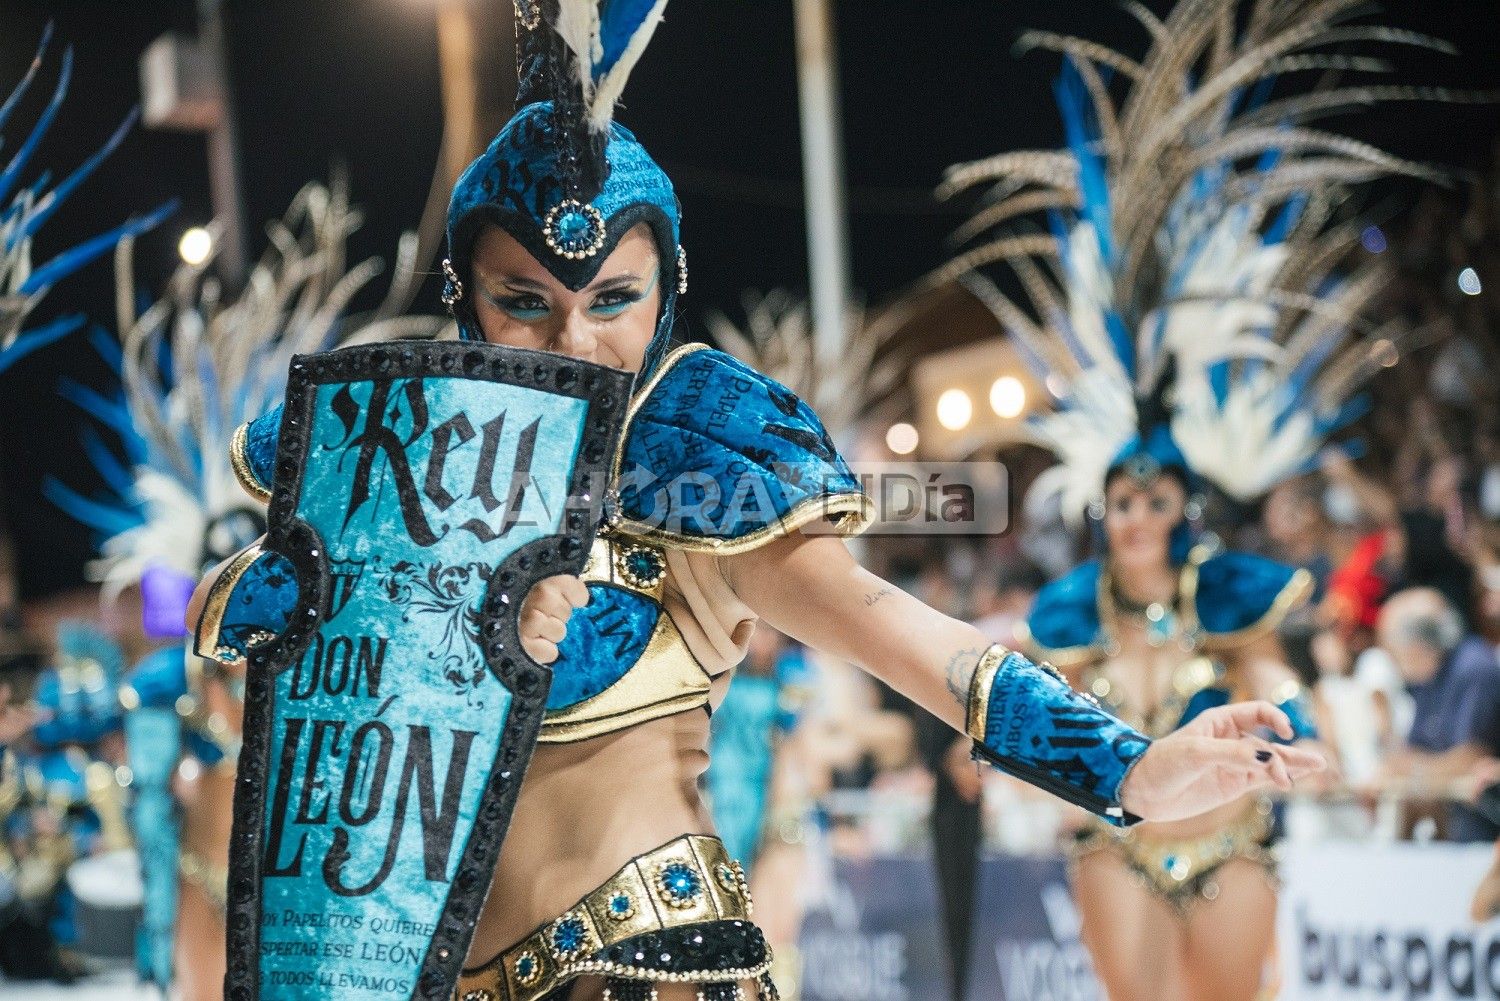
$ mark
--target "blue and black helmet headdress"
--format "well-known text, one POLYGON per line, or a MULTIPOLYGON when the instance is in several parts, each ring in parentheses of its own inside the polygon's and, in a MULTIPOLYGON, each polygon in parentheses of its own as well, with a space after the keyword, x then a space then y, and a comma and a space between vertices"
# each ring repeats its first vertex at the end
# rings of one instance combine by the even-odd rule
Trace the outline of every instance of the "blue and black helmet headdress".
POLYGON ((648 224, 658 249, 663 297, 656 333, 643 361, 642 376, 648 375, 666 351, 678 296, 686 290, 687 262, 680 244, 680 210, 670 180, 629 130, 612 120, 615 101, 662 15, 667 0, 516 0, 520 81, 515 115, 489 146, 461 175, 450 200, 444 298, 466 339, 481 339, 472 297, 469 293, 473 247, 485 223, 498 225, 517 240, 560 281, 574 291, 588 285, 623 236, 639 223, 648 224))

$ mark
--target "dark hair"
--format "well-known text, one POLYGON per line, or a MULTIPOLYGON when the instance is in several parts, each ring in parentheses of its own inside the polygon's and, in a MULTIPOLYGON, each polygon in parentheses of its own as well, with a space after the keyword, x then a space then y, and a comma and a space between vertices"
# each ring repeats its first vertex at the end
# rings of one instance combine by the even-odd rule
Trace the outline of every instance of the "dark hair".
POLYGON ((1311 687, 1317 683, 1320 674, 1313 652, 1313 644, 1322 629, 1310 609, 1303 613, 1295 613, 1286 617, 1277 631, 1278 638, 1285 654, 1288 665, 1296 674, 1304 686, 1311 687))
POLYGON ((1047 584, 1047 576, 1033 561, 1016 555, 1001 562, 996 572, 995 581, 997 591, 1020 590, 1035 593, 1047 584))

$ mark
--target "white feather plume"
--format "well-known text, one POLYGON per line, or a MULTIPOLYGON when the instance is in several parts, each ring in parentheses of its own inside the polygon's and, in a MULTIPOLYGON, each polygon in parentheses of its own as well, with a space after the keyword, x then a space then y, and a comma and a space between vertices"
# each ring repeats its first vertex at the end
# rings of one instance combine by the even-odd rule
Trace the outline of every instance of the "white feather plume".
POLYGON ((1024 44, 1061 53, 1069 60, 1058 93, 1068 139, 1067 149, 1011 151, 951 167, 938 195, 983 188, 973 218, 958 231, 963 250, 932 279, 964 281, 988 305, 1054 396, 1058 412, 1036 419, 1030 433, 1061 463, 1038 481, 1039 497, 1058 496, 1074 521, 1100 492, 1109 465, 1137 432, 1135 399, 1153 393, 1170 362, 1175 370, 1173 436, 1192 468, 1237 498, 1250 499, 1305 468, 1330 435, 1352 418, 1351 395, 1402 347, 1396 334, 1371 329, 1363 317, 1386 279, 1381 261, 1353 257, 1360 227, 1341 209, 1352 187, 1388 174, 1433 178, 1433 170, 1311 124, 1329 109, 1391 100, 1474 101, 1483 96, 1421 87, 1368 86, 1320 77, 1300 93, 1289 82, 1334 66, 1351 75, 1384 67, 1354 54, 1324 50, 1357 42, 1442 48, 1422 35, 1354 22, 1367 11, 1348 0, 1311 3, 1270 0, 1185 0, 1161 21, 1132 4, 1154 39, 1141 61, 1088 40, 1041 32, 1027 35, 1024 44), (1004 263, 1026 294, 1022 302, 974 275, 975 268, 1004 263), (1123 98, 1107 83, 1111 73, 1128 81, 1123 98))
POLYGON ((663 17, 668 0, 656 0, 631 35, 627 45, 607 72, 597 72, 604 59, 604 50, 599 0, 559 0, 555 30, 573 55, 572 68, 583 99, 590 128, 596 132, 606 131, 610 126, 616 105, 622 95, 628 79, 644 52, 663 17))
POLYGON ((668 0, 656 0, 650 11, 632 37, 627 47, 610 69, 599 78, 589 104, 589 119, 591 127, 597 132, 607 129, 612 119, 615 107, 623 93, 628 78, 643 54, 663 16, 668 0))
POLYGON ((284 217, 268 227, 272 245, 251 272, 242 295, 228 302, 205 264, 180 266, 169 282, 167 294, 143 313, 136 314, 131 245, 123 242, 116 256, 125 400, 134 432, 144 441, 146 459, 134 472, 130 501, 144 517, 144 523, 108 539, 89 573, 113 595, 136 583, 146 568, 160 564, 196 577, 210 525, 223 515, 250 504, 234 475, 228 451, 236 427, 268 411, 281 401, 292 354, 322 351, 375 332, 434 337, 448 322, 442 317, 399 317, 381 312, 350 318, 347 307, 352 297, 381 270, 378 259, 346 268, 347 237, 360 225, 360 213, 349 205, 346 179, 339 173, 331 186, 310 183, 297 195, 284 217))

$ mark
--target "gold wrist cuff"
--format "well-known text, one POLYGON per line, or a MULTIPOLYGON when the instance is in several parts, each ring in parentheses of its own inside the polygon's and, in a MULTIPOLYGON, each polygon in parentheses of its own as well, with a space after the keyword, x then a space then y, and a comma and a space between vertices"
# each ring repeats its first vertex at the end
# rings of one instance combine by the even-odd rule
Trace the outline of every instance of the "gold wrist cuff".
POLYGON ((966 731, 970 737, 981 743, 985 743, 989 701, 991 689, 1000 664, 1011 651, 998 643, 987 648, 980 657, 971 680, 966 715, 966 731))

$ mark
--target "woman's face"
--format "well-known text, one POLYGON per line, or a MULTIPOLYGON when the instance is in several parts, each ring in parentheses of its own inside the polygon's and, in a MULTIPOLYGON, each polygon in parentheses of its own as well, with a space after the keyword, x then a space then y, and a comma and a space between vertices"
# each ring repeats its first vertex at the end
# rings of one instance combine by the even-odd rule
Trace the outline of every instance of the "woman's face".
POLYGON ((1106 490, 1106 508, 1104 527, 1112 560, 1121 565, 1157 566, 1168 562, 1171 531, 1184 517, 1186 494, 1180 482, 1174 477, 1160 476, 1149 486, 1143 488, 1126 476, 1112 480, 1106 490))
POLYGON ((488 342, 555 353, 638 373, 656 329, 661 303, 659 258, 649 226, 642 222, 626 233, 588 286, 575 292, 563 284, 506 231, 495 225, 486 226, 477 239, 473 259, 473 278, 476 313, 483 337, 488 342))

